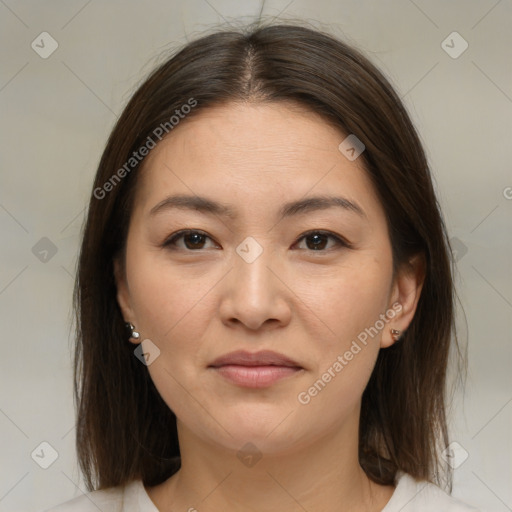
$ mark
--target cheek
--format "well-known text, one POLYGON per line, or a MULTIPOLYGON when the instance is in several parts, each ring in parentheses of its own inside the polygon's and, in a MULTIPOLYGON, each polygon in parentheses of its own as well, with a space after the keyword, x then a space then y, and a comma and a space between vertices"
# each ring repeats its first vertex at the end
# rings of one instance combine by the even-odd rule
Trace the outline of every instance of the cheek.
POLYGON ((162 256, 155 257, 155 252, 132 247, 131 258, 127 263, 130 280, 130 292, 138 328, 143 338, 149 338, 156 344, 169 363, 181 359, 186 365, 191 358, 182 356, 195 353, 201 339, 201 333, 204 329, 203 323, 207 321, 208 315, 205 310, 208 306, 208 290, 212 289, 216 281, 213 275, 191 277, 191 273, 177 266, 170 265, 162 256))
POLYGON ((319 339, 315 348, 316 364, 312 369, 311 376, 296 396, 296 400, 307 416, 320 418, 324 425, 333 425, 345 418, 359 406, 361 397, 371 375, 380 349, 380 340, 382 329, 377 331, 371 330, 385 311, 389 283, 377 269, 370 273, 368 266, 364 272, 358 266, 330 281, 330 285, 322 295, 309 299, 317 301, 313 307, 310 301, 311 309, 316 312, 324 324, 328 326, 327 336, 319 339))
POLYGON ((310 404, 306 411, 314 415, 318 407, 318 414, 324 415, 325 420, 335 421, 340 413, 340 408, 348 410, 356 407, 373 370, 380 348, 381 335, 387 324, 379 320, 386 311, 391 283, 392 267, 391 258, 383 252, 379 259, 373 254, 358 254, 335 272, 318 280, 322 285, 315 288, 304 282, 301 291, 309 310, 322 321, 326 335, 318 339, 316 350, 317 362, 313 368, 312 377, 296 399, 301 405, 310 404))
POLYGON ((330 346, 340 349, 368 327, 373 326, 381 314, 385 313, 387 307, 392 275, 391 260, 387 258, 377 259, 371 254, 355 254, 345 264, 335 269, 329 270, 329 274, 315 275, 316 280, 298 281, 297 295, 304 298, 304 302, 328 329, 330 346))
POLYGON ((180 417, 193 418, 205 412, 199 409, 195 410, 195 402, 189 397, 201 394, 200 383, 196 378, 199 363, 198 355, 204 340, 207 324, 212 314, 208 291, 212 289, 218 279, 208 275, 191 278, 191 274, 178 267, 167 264, 162 258, 155 258, 151 252, 134 249, 132 253, 132 269, 130 283, 130 289, 135 313, 142 339, 149 339, 159 348, 160 354, 148 367, 151 378, 161 396, 171 410, 180 417))

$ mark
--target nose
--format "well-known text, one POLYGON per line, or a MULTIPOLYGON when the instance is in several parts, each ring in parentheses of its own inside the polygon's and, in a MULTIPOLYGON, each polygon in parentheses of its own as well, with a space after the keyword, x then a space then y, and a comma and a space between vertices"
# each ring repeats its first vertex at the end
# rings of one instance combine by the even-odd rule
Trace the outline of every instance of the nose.
POLYGON ((220 313, 223 323, 231 327, 242 325, 251 330, 258 330, 264 327, 270 329, 282 327, 288 324, 291 318, 291 300, 293 294, 286 284, 286 278, 283 266, 271 256, 270 251, 264 250, 257 259, 249 263, 236 254, 234 258, 234 267, 223 282, 223 288, 220 309, 220 313))

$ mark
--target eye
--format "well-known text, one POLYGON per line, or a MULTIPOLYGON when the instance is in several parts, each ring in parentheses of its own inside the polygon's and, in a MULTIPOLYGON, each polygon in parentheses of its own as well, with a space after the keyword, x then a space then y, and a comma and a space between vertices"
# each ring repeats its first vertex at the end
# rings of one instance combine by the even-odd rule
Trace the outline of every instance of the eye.
POLYGON ((175 233, 169 238, 164 242, 163 246, 172 249, 199 250, 207 248, 205 246, 205 242, 207 239, 212 240, 210 237, 203 232, 196 230, 192 230, 182 230, 175 233), (177 241, 183 239, 185 246, 177 244, 177 241))
MULTIPOLYGON (((334 246, 343 247, 351 247, 349 243, 338 236, 328 231, 312 230, 302 235, 296 243, 302 240, 306 240, 306 248, 312 251, 325 251, 326 247, 329 243, 328 240, 330 239, 334 241, 334 246)), ((333 248, 331 244, 331 247, 327 247, 327 250, 333 248)))
MULTIPOLYGON (((207 234, 201 231, 188 229, 179 231, 175 233, 164 242, 163 246, 172 249, 180 249, 193 251, 208 248, 206 242, 208 240, 213 241, 207 234), (182 240, 184 244, 177 243, 182 240)), ((328 231, 318 230, 312 230, 302 235, 294 245, 305 239, 307 250, 318 252, 323 252, 336 247, 352 247, 349 243, 340 237, 328 231), (329 246, 329 239, 334 243, 329 246)), ((299 247, 299 249, 304 249, 304 247, 299 247)))

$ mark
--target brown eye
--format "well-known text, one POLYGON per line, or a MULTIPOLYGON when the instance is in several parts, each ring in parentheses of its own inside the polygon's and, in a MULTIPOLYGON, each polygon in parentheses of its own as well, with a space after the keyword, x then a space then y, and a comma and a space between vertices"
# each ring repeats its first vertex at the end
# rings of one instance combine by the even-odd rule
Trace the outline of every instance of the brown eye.
POLYGON ((305 240, 306 242, 306 249, 313 251, 324 251, 333 248, 333 244, 328 248, 329 240, 334 240, 334 247, 349 247, 349 244, 337 236, 332 233, 323 231, 310 231, 302 236, 298 241, 305 240))
POLYGON ((163 245, 171 249, 198 250, 205 248, 205 244, 208 239, 211 240, 211 238, 204 233, 196 230, 182 230, 172 235, 163 245), (179 240, 183 240, 184 245, 177 243, 179 240))
POLYGON ((189 249, 203 248, 205 241, 205 235, 198 233, 191 233, 183 236, 183 239, 186 247, 189 249))

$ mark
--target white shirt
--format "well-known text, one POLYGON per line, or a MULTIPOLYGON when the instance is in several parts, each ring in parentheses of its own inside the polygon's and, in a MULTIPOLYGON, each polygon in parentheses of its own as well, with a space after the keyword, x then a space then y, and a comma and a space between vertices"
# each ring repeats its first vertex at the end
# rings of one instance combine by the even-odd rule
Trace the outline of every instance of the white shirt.
MULTIPOLYGON (((438 487, 425 481, 417 481, 408 474, 400 472, 397 475, 395 490, 387 504, 381 512, 480 512, 476 509, 451 496, 438 487)), ((141 480, 135 480, 125 486, 116 487, 104 490, 94 491, 75 498, 45 512, 96 512, 100 511, 105 512, 159 512, 145 490, 141 480)))

